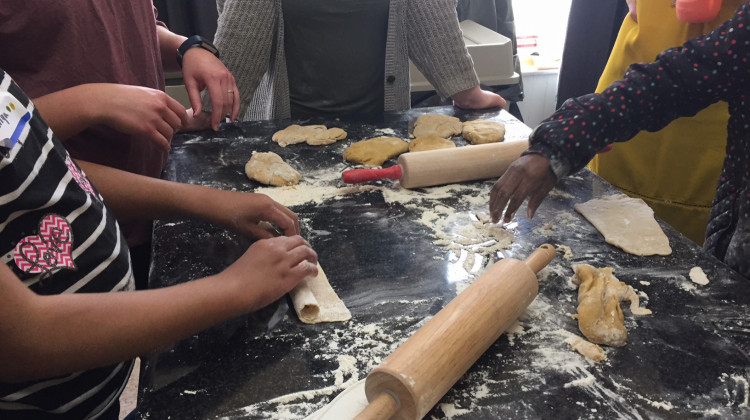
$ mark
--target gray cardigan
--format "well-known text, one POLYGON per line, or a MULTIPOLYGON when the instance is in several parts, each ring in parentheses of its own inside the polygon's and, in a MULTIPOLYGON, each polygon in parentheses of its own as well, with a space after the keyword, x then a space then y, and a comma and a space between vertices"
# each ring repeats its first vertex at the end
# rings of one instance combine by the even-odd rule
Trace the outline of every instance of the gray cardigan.
MULTIPOLYGON (((384 93, 385 91, 384 111, 409 109, 410 104, 409 58, 444 98, 456 93, 479 85, 472 61, 465 46, 456 15, 456 0, 390 0, 390 5, 386 49, 384 93)), ((284 30, 281 0, 250 1, 246 0, 217 0, 219 16, 214 42, 219 49, 222 60, 235 77, 241 96, 240 120, 290 118, 289 86, 284 50, 284 30)), ((204 97, 204 105, 209 109, 208 98, 204 97)))

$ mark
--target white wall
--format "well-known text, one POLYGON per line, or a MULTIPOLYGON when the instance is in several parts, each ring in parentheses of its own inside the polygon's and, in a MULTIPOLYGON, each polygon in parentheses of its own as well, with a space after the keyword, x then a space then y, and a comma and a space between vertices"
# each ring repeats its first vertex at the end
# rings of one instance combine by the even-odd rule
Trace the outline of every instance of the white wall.
POLYGON ((534 66, 522 65, 522 70, 525 98, 518 105, 524 120, 525 124, 533 128, 542 120, 555 111, 559 65, 562 55, 571 0, 512 0, 517 36, 537 36, 537 48, 519 48, 519 57, 522 63, 531 63, 532 60, 524 60, 528 57, 533 60, 534 66), (529 57, 530 53, 538 53, 538 56, 529 57))

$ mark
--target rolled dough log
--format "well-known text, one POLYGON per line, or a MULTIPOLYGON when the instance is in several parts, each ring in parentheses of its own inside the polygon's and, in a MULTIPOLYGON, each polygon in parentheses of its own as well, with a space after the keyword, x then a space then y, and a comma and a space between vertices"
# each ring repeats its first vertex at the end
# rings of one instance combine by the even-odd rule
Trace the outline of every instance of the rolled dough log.
POLYGON ((438 135, 443 138, 448 138, 462 133, 463 123, 456 117, 439 114, 430 114, 419 116, 415 123, 412 135, 416 138, 432 134, 438 135))
POLYGON ((467 121, 463 123, 462 136, 473 144, 482 144, 500 142, 504 140, 506 130, 504 124, 498 122, 478 119, 478 120, 467 121))
POLYGON ((641 199, 631 198, 623 194, 616 194, 574 205, 574 209, 585 217, 604 237, 606 242, 622 249, 628 253, 641 256, 658 255, 670 255, 672 251, 668 239, 655 219, 653 210, 641 199))
POLYGON ((301 178, 301 174, 284 161, 278 154, 271 152, 253 152, 251 159, 245 164, 245 172, 248 178, 252 179, 267 185, 282 186, 288 186, 298 184, 301 178))
POLYGON ((631 312, 635 315, 649 315, 652 311, 639 307, 639 298, 632 288, 616 278, 611 267, 598 268, 585 264, 573 265, 575 272, 573 282, 579 286, 578 301, 578 313, 579 329, 587 339, 593 343, 619 347, 625 345, 627 340, 627 331, 624 325, 624 318, 619 301, 629 300, 631 312))
POLYGON ((369 166, 380 166, 387 160, 393 157, 400 155, 408 150, 408 143, 399 138, 393 137, 379 137, 357 142, 348 147, 344 152, 343 156, 345 160, 369 166))
POLYGON ((422 136, 415 139, 409 143, 409 152, 416 152, 449 148, 455 148, 456 144, 452 141, 431 133, 430 135, 422 136))
POLYGON ((287 127, 273 134, 272 140, 285 148, 287 145, 305 142, 310 145, 324 145, 331 144, 339 140, 346 138, 347 133, 343 130, 339 128, 332 128, 328 129, 325 125, 314 125, 302 126, 294 124, 287 127))
POLYGON ((330 285, 322 267, 318 264, 318 276, 308 278, 299 283, 290 293, 295 311, 300 319, 303 323, 312 324, 327 322, 337 322, 348 321, 351 317, 351 313, 330 285))

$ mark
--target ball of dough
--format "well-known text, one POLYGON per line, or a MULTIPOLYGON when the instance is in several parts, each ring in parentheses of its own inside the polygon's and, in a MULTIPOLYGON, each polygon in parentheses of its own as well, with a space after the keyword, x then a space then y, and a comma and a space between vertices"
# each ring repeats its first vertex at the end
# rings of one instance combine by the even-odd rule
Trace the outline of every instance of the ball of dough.
POLYGON ((498 122, 485 120, 475 120, 471 121, 468 121, 463 124, 463 130, 462 134, 464 138, 468 140, 473 144, 481 144, 499 142, 504 140, 505 132, 505 128, 504 124, 498 122))
POLYGON ((425 136, 421 136, 410 142, 409 147, 409 152, 416 152, 449 148, 455 148, 456 146, 454 142, 448 139, 443 138, 437 135, 432 134, 425 136))
POLYGON ((273 134, 272 140, 285 148, 287 145, 305 142, 310 145, 324 145, 331 144, 339 140, 346 138, 347 134, 345 131, 339 128, 332 128, 328 129, 325 125, 314 125, 302 126, 294 124, 287 127, 273 134))
POLYGON ((413 134, 414 137, 422 137, 430 134, 434 134, 444 138, 448 138, 454 135, 461 134, 463 123, 456 117, 439 114, 429 114, 420 116, 416 121, 414 125, 413 134))
POLYGON ((245 174, 251 179, 267 185, 280 186, 298 185, 302 175, 289 165, 278 155, 272 152, 254 152, 250 159, 245 166, 245 174))
POLYGON ((387 160, 393 157, 400 155, 408 150, 408 143, 399 138, 391 137, 379 137, 357 142, 348 147, 344 152, 343 156, 346 161, 352 162, 369 166, 380 166, 387 160))

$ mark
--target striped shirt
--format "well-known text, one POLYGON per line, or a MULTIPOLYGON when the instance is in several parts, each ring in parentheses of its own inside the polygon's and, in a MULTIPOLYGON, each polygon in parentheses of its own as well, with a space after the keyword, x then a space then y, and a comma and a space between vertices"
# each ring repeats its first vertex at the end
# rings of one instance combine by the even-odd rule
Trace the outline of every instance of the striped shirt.
MULTIPOLYGON (((0 70, 0 255, 4 263, 34 292, 40 295, 52 295, 68 293, 97 293, 133 290, 133 282, 127 246, 114 217, 106 208, 101 197, 43 120, 28 98, 6 73, 0 70)), ((17 384, 0 383, 0 419, 92 419, 117 402, 132 369, 132 360, 112 366, 74 373, 50 379, 17 384)))

